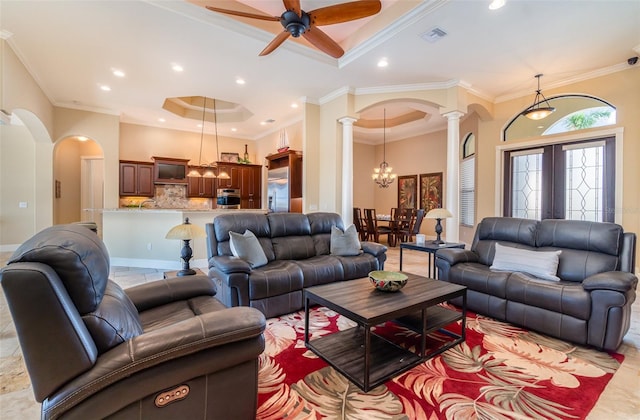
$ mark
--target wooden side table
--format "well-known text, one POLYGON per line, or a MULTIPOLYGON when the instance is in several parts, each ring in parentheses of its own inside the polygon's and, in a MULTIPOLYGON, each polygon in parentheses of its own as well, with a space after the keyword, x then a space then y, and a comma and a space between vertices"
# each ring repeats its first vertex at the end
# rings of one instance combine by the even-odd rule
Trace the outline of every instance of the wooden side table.
POLYGON ((399 270, 402 271, 403 267, 403 250, 406 249, 429 253, 428 254, 428 277, 436 279, 435 255, 438 250, 446 248, 458 248, 465 249, 465 243, 460 243, 446 242, 439 245, 435 244, 431 241, 427 241, 423 244, 419 244, 415 242, 408 242, 400 243, 400 255, 399 270))

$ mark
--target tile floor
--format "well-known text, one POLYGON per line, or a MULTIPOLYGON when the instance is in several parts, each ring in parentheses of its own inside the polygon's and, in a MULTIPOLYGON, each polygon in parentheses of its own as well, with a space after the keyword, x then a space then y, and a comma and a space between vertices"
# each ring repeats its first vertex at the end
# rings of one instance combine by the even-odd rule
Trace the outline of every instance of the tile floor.
MULTIPOLYGON (((633 306, 631 328, 618 351, 625 355, 625 360, 614 376, 601 396, 595 407, 587 418, 593 420, 633 419, 640 420, 640 299, 637 299, 633 306)), ((39 419, 39 405, 34 399, 22 359, 19 345, 4 295, 0 293, 0 419, 39 419)), ((163 274, 162 270, 121 267, 112 267, 111 278, 124 288, 162 278, 163 274)), ((427 254, 414 251, 404 251, 403 260, 403 270, 422 275, 427 275, 427 254)), ((396 271, 399 267, 399 248, 389 248, 388 259, 385 268, 396 271)), ((11 253, 0 253, 0 267, 4 266, 11 253)))

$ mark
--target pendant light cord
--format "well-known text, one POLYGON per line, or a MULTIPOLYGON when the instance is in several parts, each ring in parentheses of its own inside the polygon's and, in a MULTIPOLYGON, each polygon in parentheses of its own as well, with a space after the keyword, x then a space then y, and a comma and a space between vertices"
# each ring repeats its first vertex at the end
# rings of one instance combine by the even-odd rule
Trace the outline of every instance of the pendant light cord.
POLYGON ((381 165, 381 166, 384 165, 386 169, 387 164, 388 165, 386 161, 386 108, 383 108, 383 161, 381 165))
POLYGON ((198 161, 199 166, 202 166, 202 152, 203 146, 204 126, 205 121, 206 103, 207 99, 208 98, 204 97, 203 109, 202 116, 202 126, 201 133, 200 146, 199 159, 199 163, 198 161))
POLYGON ((218 139, 217 120, 216 100, 217 99, 213 98, 214 119, 215 136, 216 142, 216 148, 217 158, 218 162, 220 160, 219 147, 218 139))

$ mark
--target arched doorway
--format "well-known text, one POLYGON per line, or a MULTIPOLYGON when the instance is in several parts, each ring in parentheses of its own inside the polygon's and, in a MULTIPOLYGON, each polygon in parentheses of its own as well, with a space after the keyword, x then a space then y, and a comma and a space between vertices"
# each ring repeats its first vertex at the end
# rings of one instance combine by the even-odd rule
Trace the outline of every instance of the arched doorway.
POLYGON ((100 145, 95 141, 84 136, 73 135, 62 139, 56 142, 53 156, 54 180, 54 224, 71 223, 81 221, 97 223, 99 233, 102 225, 101 210, 104 206, 104 154, 100 145))

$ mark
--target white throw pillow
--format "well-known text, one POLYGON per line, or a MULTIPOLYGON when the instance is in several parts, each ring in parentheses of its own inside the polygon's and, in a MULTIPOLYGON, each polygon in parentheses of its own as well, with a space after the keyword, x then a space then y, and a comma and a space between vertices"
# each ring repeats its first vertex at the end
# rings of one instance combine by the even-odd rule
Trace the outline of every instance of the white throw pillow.
POLYGON ((235 232, 229 232, 230 236, 230 248, 233 255, 247 261, 252 268, 256 268, 266 265, 268 262, 267 258, 257 238, 253 232, 249 230, 246 230, 243 235, 235 232))
POLYGON ((332 255, 345 256, 353 256, 358 255, 362 252, 357 230, 356 231, 355 225, 351 224, 344 232, 336 226, 332 226, 331 233, 331 238, 330 251, 332 255))
POLYGON ((559 256, 562 251, 535 251, 505 246, 496 243, 494 260, 490 268, 494 270, 511 271, 524 272, 546 280, 559 281, 560 279, 556 276, 559 263, 559 256))

